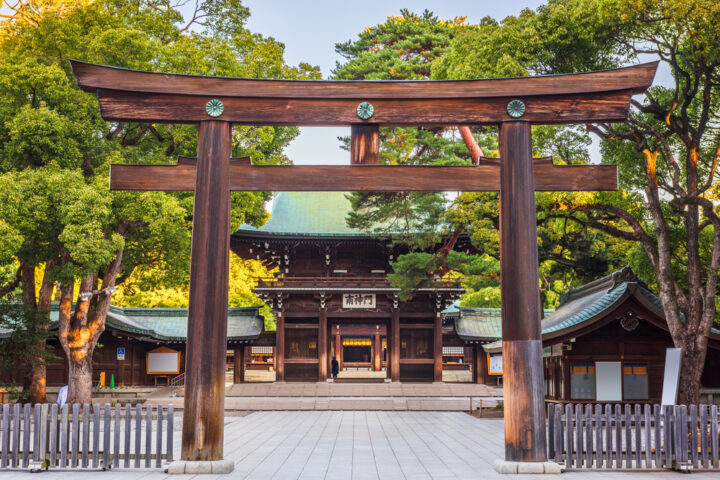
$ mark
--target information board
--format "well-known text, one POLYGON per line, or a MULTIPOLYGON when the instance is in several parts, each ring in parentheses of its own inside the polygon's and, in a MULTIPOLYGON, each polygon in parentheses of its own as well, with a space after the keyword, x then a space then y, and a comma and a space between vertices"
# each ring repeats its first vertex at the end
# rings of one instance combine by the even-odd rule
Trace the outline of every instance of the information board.
POLYGON ((503 375, 503 358, 502 354, 498 354, 492 355, 488 354, 488 371, 489 375, 503 375))
POLYGON ((147 373, 150 374, 180 374, 180 352, 165 347, 161 347, 146 353, 147 373))

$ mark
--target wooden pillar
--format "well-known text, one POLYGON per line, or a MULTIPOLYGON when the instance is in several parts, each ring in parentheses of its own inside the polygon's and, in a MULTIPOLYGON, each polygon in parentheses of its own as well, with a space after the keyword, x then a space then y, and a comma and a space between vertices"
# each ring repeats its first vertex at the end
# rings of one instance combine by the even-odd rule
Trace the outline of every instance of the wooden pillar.
POLYGON ((186 384, 184 402, 181 456, 183 460, 200 461, 222 459, 224 430, 224 408, 229 265, 230 205, 229 165, 231 152, 231 126, 228 122, 212 120, 201 122, 199 130, 197 164, 193 217, 185 378, 186 384))
POLYGON ((341 335, 338 333, 336 333, 335 338, 335 355, 339 365, 339 370, 342 370, 343 366, 342 357, 342 346, 341 335))
POLYGON ((321 308, 319 313, 318 332, 318 381, 325 382, 328 377, 328 372, 327 368, 328 364, 328 350, 327 327, 327 312, 325 308, 321 308))
POLYGON ((504 380, 505 443, 506 461, 530 462, 547 461, 546 451, 540 306, 535 202, 530 123, 515 121, 501 123, 499 136, 500 166, 500 246, 501 272, 502 340, 504 380))
POLYGON ((245 352, 246 348, 243 344, 234 349, 234 358, 233 381, 234 384, 239 384, 244 382, 245 378, 245 352))
POLYGON ((379 164, 379 126, 376 124, 353 124, 351 127, 351 164, 379 164))
POLYGON ((379 330, 376 330, 374 341, 374 345, 373 350, 374 356, 373 371, 381 371, 382 367, 381 366, 381 361, 382 347, 380 335, 379 330))
POLYGON ((436 313, 433 331, 433 345, 434 369, 433 382, 443 382, 442 365, 442 318, 440 313, 436 313))
POLYGON ((276 328, 275 362, 276 381, 281 382, 285 381, 284 362, 284 349, 285 339, 284 316, 282 310, 280 310, 277 315, 276 328))
POLYGON ((489 379, 487 354, 484 350, 481 344, 475 344, 474 348, 473 371, 473 382, 479 384, 487 384, 489 379))
POLYGON ((392 381, 400 381, 400 320, 399 309, 395 308, 393 312, 391 323, 390 348, 390 352, 391 378, 392 381))

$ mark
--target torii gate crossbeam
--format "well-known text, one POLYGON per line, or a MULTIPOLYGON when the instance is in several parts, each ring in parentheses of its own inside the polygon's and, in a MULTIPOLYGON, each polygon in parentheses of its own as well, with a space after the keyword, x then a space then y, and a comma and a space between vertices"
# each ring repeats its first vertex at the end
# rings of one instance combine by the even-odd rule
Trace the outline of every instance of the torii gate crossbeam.
POLYGON ((102 116, 105 120, 200 124, 197 160, 181 158, 176 166, 113 165, 110 188, 125 190, 195 190, 182 449, 183 460, 216 460, 222 458, 229 240, 230 190, 499 191, 502 315, 505 388, 505 431, 506 461, 541 462, 547 460, 545 434, 544 395, 534 190, 612 190, 617 188, 616 166, 554 166, 550 159, 531 159, 531 125, 622 121, 627 117, 631 95, 644 92, 653 81, 658 62, 612 70, 570 75, 453 81, 301 81, 222 78, 141 72, 71 61, 78 85, 98 96, 102 116), (378 166, 378 130, 380 125, 484 125, 499 125, 500 159, 484 159, 475 167, 378 166), (352 129, 352 166, 254 166, 246 159, 231 159, 231 125, 350 125, 352 129))

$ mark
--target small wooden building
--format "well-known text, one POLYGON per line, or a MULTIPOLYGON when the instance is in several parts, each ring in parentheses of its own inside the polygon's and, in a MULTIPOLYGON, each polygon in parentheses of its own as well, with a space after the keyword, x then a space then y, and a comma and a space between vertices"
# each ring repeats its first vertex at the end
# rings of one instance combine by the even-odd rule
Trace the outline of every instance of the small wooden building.
MULTIPOLYGON (((546 315, 542 323, 542 335, 544 350, 545 395, 547 400, 566 401, 658 402, 661 397, 666 349, 674 347, 659 299, 627 268, 573 290, 564 295, 557 310, 546 315)), ((458 334, 467 342, 477 342, 483 346, 485 365, 478 374, 478 381, 487 382, 488 359, 498 356, 501 365, 502 348, 499 325, 471 309, 461 309, 457 324, 458 334), (494 330, 498 334, 495 342, 486 343, 494 330)), ((720 331, 714 329, 711 334, 706 361, 701 381, 702 387, 707 391, 720 388, 720 331)))
MULTIPOLYGON (((103 372, 107 386, 113 377, 116 386, 148 386, 168 382, 173 376, 183 373, 185 365, 185 346, 187 331, 187 308, 127 308, 111 306, 107 317, 105 330, 101 335, 93 354, 93 382, 97 385, 103 372), (179 366, 174 369, 161 369, 152 374, 153 354, 169 354, 177 351, 180 357, 179 366)), ((253 345, 260 339, 264 326, 264 320, 259 314, 259 307, 229 308, 228 317, 228 350, 241 351, 245 345, 253 345)), ((69 383, 66 356, 56 337, 47 343, 55 357, 47 366, 47 386, 61 386, 69 383)), ((2 372, 0 379, 22 384, 22 371, 2 372)), ((58 304, 51 304, 51 321, 55 329, 58 316, 58 304)), ((0 338, 7 336, 10 332, 0 332, 0 338)))

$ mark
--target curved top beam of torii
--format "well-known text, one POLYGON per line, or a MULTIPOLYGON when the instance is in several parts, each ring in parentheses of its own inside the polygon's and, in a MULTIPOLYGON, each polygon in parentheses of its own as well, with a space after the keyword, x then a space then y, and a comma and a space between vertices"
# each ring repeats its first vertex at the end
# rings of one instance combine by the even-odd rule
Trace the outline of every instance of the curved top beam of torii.
POLYGON ((218 119, 235 123, 257 125, 348 125, 361 123, 385 125, 467 125, 490 124, 519 120, 547 124, 619 121, 627 117, 631 95, 644 92, 652 83, 657 66, 656 62, 597 72, 530 77, 466 80, 370 81, 273 80, 195 76, 146 72, 72 61, 72 67, 79 86, 98 95, 102 115, 106 120, 171 123, 197 123, 211 118, 206 111, 206 102, 218 98, 225 108, 218 119), (513 99, 520 99, 526 107, 521 119, 509 115, 506 104, 513 99), (371 102, 375 110, 368 119, 359 118, 357 108, 360 102, 371 102))

